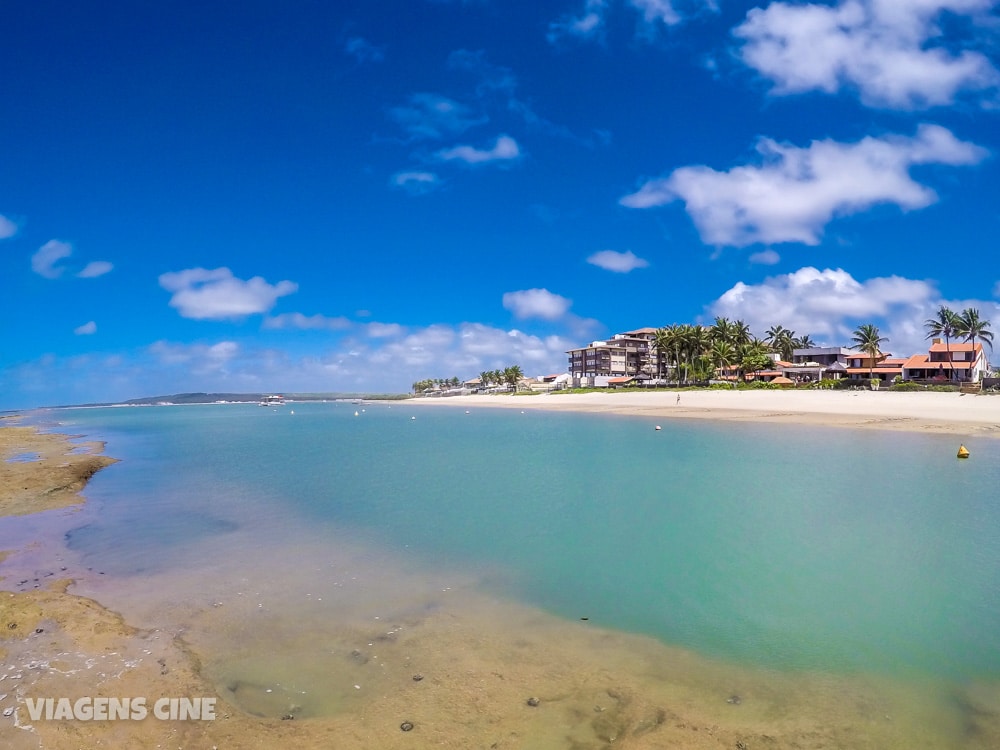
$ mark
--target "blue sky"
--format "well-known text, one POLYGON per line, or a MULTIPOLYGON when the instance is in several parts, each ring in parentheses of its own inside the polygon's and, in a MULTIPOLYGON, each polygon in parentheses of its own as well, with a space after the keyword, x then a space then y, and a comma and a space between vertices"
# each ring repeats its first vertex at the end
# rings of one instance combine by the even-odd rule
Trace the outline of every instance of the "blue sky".
POLYGON ((1 408, 128 398, 181 391, 403 391, 422 377, 471 377, 483 370, 518 363, 529 375, 566 371, 565 350, 631 328, 741 318, 760 336, 776 323, 828 345, 847 345, 857 324, 878 324, 894 355, 926 350, 924 322, 938 306, 975 307, 1000 330, 1000 160, 1000 3, 993 0, 852 0, 756 3, 733 0, 360 0, 272 2, 75 3, 16 0, 4 4, 3 111, 0 120, 1 408))

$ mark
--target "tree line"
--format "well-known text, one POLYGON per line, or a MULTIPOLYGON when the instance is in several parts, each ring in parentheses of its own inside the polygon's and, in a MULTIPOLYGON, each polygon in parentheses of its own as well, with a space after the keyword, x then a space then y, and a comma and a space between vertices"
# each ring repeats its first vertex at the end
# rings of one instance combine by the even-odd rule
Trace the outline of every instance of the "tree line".
POLYGON ((479 375, 482 388, 487 388, 491 386, 505 386, 510 390, 516 391, 518 383, 524 378, 524 374, 519 365, 513 365, 502 369, 483 371, 479 375))
MULTIPOLYGON (((500 369, 480 372, 481 387, 486 388, 492 386, 506 386, 511 390, 516 390, 518 383, 525 377, 520 365, 513 365, 500 369)), ((414 393, 419 395, 428 391, 461 387, 463 383, 457 376, 450 378, 429 378, 414 382, 411 387, 414 393)))
MULTIPOLYGON (((794 349, 816 348, 817 344, 809 335, 797 336, 795 332, 780 325, 771 326, 763 338, 754 337, 745 321, 717 317, 711 326, 679 324, 662 327, 655 331, 651 347, 657 355, 655 371, 649 356, 639 366, 639 370, 661 379, 672 370, 680 383, 707 381, 719 371, 734 371, 738 377, 745 380, 748 374, 755 374, 774 365, 771 354, 777 354, 783 361, 792 361, 794 349)), ((978 309, 968 308, 958 313, 942 305, 935 316, 925 322, 928 339, 943 337, 948 351, 952 339, 960 339, 975 345, 977 339, 992 348, 993 336, 990 322, 981 317, 978 309)), ((851 348, 864 352, 870 359, 872 370, 883 345, 888 341, 874 324, 862 324, 853 332, 851 348)))
POLYGON ((772 326, 763 339, 752 334, 748 325, 742 320, 731 321, 724 317, 717 317, 711 326, 681 324, 662 327, 655 331, 652 346, 658 356, 655 374, 649 360, 640 366, 647 374, 661 379, 672 370, 681 383, 709 380, 719 370, 734 370, 742 378, 770 367, 774 363, 769 354, 778 353, 784 360, 791 360, 793 349, 817 346, 809 335, 797 337, 795 332, 780 325, 772 326))
POLYGON ((430 390, 453 388, 461 387, 462 382, 457 376, 450 378, 429 378, 414 382, 411 387, 414 393, 420 394, 430 390))

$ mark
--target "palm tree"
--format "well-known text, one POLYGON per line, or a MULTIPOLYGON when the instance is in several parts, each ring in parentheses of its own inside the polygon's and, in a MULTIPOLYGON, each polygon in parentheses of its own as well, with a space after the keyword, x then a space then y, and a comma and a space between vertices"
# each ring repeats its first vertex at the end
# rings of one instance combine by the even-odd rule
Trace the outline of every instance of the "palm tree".
POLYGON ((716 317, 713 325, 711 326, 710 331, 713 340, 727 343, 733 345, 733 325, 727 318, 721 317, 716 317))
POLYGON ((523 373, 521 369, 517 364, 504 369, 503 376, 504 381, 510 386, 511 390, 516 392, 518 384, 523 377, 523 373))
POLYGON ((869 380, 873 381, 873 369, 875 360, 881 352, 880 348, 881 344, 888 342, 888 339, 880 336, 878 327, 872 324, 862 324, 853 333, 852 340, 854 343, 851 348, 859 349, 869 356, 870 367, 869 380))
POLYGON ((653 345, 657 353, 658 373, 659 378, 663 377, 664 364, 668 362, 667 357, 667 353, 672 347, 672 333, 669 327, 662 327, 657 329, 654 335, 653 345))
POLYGON ((770 345, 773 351, 778 352, 783 361, 791 361, 795 344, 794 331, 787 329, 780 325, 776 325, 769 329, 766 336, 766 340, 770 345))
POLYGON ((816 347, 816 343, 811 339, 811 337, 807 334, 799 338, 794 339, 794 348, 799 348, 803 349, 812 348, 816 347))
POLYGON ((976 360, 975 351, 975 341, 977 337, 988 344, 992 350, 993 332, 989 330, 991 325, 989 321, 980 318, 978 309, 967 308, 959 315, 959 325, 955 334, 962 336, 972 344, 972 365, 974 369, 976 360))
POLYGON ((738 320, 732 323, 731 334, 732 338, 730 342, 737 346, 750 343, 753 338, 748 325, 742 320, 738 320))
POLYGON ((722 340, 717 340, 713 342, 711 351, 709 355, 714 366, 723 372, 728 368, 733 365, 736 357, 736 352, 730 343, 722 340))
POLYGON ((951 370, 949 379, 954 380, 954 369, 950 353, 950 338, 956 334, 961 322, 959 316, 952 310, 942 305, 939 309, 935 318, 928 319, 924 324, 928 331, 926 338, 931 338, 944 336, 946 343, 946 356, 951 370))

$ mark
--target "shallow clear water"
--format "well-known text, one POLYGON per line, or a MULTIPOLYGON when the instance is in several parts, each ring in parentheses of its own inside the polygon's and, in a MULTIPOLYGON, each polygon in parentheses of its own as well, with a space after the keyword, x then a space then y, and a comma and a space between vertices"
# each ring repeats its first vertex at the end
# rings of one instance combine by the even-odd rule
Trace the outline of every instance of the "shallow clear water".
POLYGON ((637 632, 733 662, 779 668, 963 679, 1000 677, 1000 507, 996 500, 1000 466, 1000 440, 967 441, 974 457, 958 462, 955 437, 808 427, 670 421, 657 433, 648 419, 518 411, 334 403, 293 404, 277 409, 238 405, 65 411, 55 415, 72 431, 108 441, 107 453, 125 460, 96 476, 88 490, 89 508, 69 537, 69 546, 88 565, 117 577, 146 577, 186 566, 259 566, 261 550, 318 571, 317 550, 350 542, 372 551, 367 564, 378 566, 382 552, 404 556, 409 572, 452 570, 477 573, 478 586, 576 620, 583 617, 600 626, 637 632))

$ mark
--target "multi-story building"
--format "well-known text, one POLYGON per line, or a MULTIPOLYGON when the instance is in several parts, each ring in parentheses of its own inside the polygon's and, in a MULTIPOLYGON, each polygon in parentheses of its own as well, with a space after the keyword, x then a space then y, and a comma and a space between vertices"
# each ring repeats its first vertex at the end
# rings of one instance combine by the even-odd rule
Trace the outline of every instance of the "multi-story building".
POLYGON ((794 349, 791 364, 780 368, 785 376, 796 382, 815 382, 825 379, 839 379, 847 375, 848 358, 853 354, 852 350, 842 347, 811 347, 794 349))
POLYGON ((606 386, 611 378, 633 377, 650 380, 656 376, 658 365, 658 358, 653 342, 656 328, 644 328, 615 335, 606 341, 596 341, 585 347, 568 351, 568 368, 573 387, 594 386, 606 386))
POLYGON ((946 342, 939 338, 934 338, 927 354, 914 355, 906 360, 902 368, 902 378, 907 380, 979 382, 990 369, 982 344, 946 342))

